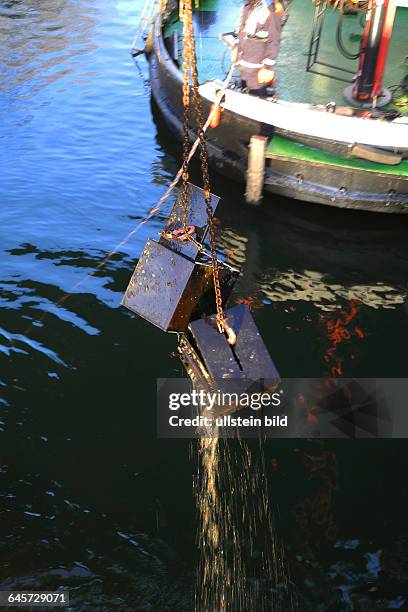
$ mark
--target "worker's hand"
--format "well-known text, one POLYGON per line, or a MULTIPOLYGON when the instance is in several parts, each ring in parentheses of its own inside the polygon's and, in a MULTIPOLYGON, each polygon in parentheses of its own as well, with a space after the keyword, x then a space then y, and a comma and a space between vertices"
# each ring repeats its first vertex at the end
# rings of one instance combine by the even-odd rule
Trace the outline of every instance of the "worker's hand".
POLYGON ((271 83, 274 79, 275 78, 275 74, 273 70, 265 68, 261 68, 258 72, 258 82, 261 84, 267 84, 271 83))
POLYGON ((236 47, 232 49, 231 56, 231 62, 235 64, 238 58, 238 48, 236 47))

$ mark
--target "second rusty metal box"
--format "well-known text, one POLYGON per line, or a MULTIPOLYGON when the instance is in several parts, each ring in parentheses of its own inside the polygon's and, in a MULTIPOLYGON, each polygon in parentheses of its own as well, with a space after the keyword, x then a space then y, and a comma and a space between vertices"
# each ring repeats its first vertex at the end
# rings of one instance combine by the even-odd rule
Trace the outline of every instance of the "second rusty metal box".
POLYGON ((279 374, 270 356, 249 309, 246 305, 242 304, 224 311, 229 324, 233 329, 237 337, 235 346, 231 347, 228 343, 224 334, 220 334, 217 328, 215 316, 207 317, 191 322, 188 328, 188 332, 181 340, 181 357, 187 370, 191 369, 197 380, 203 381, 208 380, 221 381, 226 379, 257 381, 261 379, 276 383, 279 379, 279 374))

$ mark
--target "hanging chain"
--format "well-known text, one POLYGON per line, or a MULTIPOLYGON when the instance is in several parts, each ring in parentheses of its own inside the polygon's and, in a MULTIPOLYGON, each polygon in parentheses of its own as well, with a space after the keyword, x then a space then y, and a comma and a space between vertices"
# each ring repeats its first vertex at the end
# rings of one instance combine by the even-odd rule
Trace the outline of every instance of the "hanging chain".
POLYGON ((182 90, 183 112, 183 154, 182 177, 181 194, 180 198, 182 219, 181 218, 182 227, 186 228, 188 224, 189 195, 189 189, 188 185, 189 175, 188 171, 190 144, 189 131, 191 99, 190 77, 192 62, 192 48, 191 35, 188 22, 189 18, 188 13, 188 2, 182 1, 180 4, 180 18, 183 24, 183 83, 182 90))
MULTIPOLYGON (((211 193, 209 171, 208 152, 203 127, 202 108, 199 90, 196 52, 193 25, 192 0, 184 0, 182 4, 181 15, 183 22, 183 104, 184 108, 183 141, 183 169, 182 202, 183 210, 187 208, 188 197, 187 186, 188 174, 187 170, 189 161, 189 129, 190 107, 191 97, 193 103, 197 135, 199 140, 201 167, 204 193, 209 229, 211 260, 217 315, 217 325, 220 333, 226 333, 229 344, 235 344, 236 338, 235 334, 228 324, 223 310, 219 268, 216 250, 216 229, 213 220, 213 212, 211 204, 211 193), (192 86, 190 92, 190 74, 192 86)), ((182 225, 187 227, 187 220, 182 225)))

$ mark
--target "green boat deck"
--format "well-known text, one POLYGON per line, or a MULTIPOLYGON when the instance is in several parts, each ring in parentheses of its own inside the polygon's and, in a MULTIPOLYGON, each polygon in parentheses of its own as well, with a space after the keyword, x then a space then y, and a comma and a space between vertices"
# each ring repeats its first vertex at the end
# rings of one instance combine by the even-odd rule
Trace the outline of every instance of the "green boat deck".
MULTIPOLYGON (((306 63, 312 26, 314 3, 310 0, 292 0, 289 19, 283 31, 282 44, 276 70, 278 81, 278 96, 282 99, 293 102, 319 104, 325 104, 330 101, 345 105, 343 91, 347 84, 327 77, 306 72, 306 63)), ((195 13, 196 39, 200 81, 224 77, 229 67, 230 58, 225 46, 219 39, 220 34, 235 29, 240 10, 241 2, 234 0, 200 0, 199 9, 195 13)), ((385 74, 384 84, 387 88, 397 86, 408 71, 405 61, 408 50, 406 41, 408 29, 408 9, 399 7, 392 37, 385 74)), ((327 62, 353 71, 357 69, 358 60, 351 61, 344 58, 336 48, 336 28, 338 13, 329 8, 327 12, 320 45, 319 60, 327 62)), ((349 38, 351 34, 361 34, 362 28, 359 22, 359 16, 347 16, 344 20, 344 43, 351 52, 358 51, 360 41, 349 38)), ((176 29, 182 31, 176 16, 166 29, 167 35, 176 29)), ((353 76, 345 74, 346 79, 353 76)))
POLYGON ((338 156, 319 149, 312 149, 296 142, 275 136, 270 142, 266 153, 268 157, 287 157, 291 159, 297 159, 300 161, 306 161, 318 164, 327 164, 357 170, 365 170, 368 172, 380 172, 383 174, 392 174, 400 176, 408 176, 408 162, 407 160, 395 166, 388 166, 358 159, 350 159, 338 156))
POLYGON ((368 172, 373 172, 408 177, 408 160, 404 161, 398 165, 385 165, 367 161, 342 157, 319 149, 314 149, 305 146, 299 143, 276 136, 270 142, 267 151, 267 157, 277 157, 303 160, 318 164, 334 165, 352 169, 364 170, 368 172))

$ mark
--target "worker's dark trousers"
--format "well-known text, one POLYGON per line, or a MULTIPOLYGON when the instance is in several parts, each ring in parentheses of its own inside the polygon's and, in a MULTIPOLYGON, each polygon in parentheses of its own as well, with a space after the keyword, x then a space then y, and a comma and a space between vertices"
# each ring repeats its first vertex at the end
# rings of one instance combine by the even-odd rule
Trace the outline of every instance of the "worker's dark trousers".
MULTIPOLYGON (((261 86, 261 87, 254 89, 249 89, 249 94, 260 97, 267 97, 267 86, 261 86)), ((247 84, 245 80, 242 80, 242 84, 243 88, 247 88, 247 84)))

